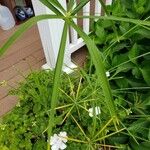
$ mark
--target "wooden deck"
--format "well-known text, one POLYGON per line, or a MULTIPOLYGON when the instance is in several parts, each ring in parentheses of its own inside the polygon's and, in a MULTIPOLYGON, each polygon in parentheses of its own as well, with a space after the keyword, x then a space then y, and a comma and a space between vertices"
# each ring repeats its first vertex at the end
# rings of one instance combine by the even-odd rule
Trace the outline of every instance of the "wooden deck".
MULTIPOLYGON (((8 91, 13 87, 17 87, 18 84, 23 78, 22 74, 27 75, 30 71, 31 73, 31 69, 35 70, 36 69, 41 69, 41 66, 45 63, 45 59, 38 31, 36 26, 34 26, 25 33, 22 37, 18 39, 0 59, 0 82, 5 82, 8 84, 5 86, 0 86, 0 116, 12 109, 12 107, 16 104, 17 100, 17 98, 13 96, 8 95, 8 91)), ((7 31, 4 31, 0 30, 0 48, 10 36, 18 27, 16 27, 11 30, 7 31)))
MULTIPOLYGON (((0 116, 1 116, 12 109, 15 105, 17 101, 17 98, 8 94, 9 90, 13 87, 17 87, 18 83, 19 82, 23 80, 24 78, 21 74, 26 75, 30 73, 32 68, 32 70, 39 69, 41 69, 41 66, 46 63, 39 35, 38 30, 36 26, 35 26, 23 34, 23 36, 16 41, 9 49, 5 54, 5 55, 0 58, 0 82, 6 81, 7 85, 2 87, 1 85, 0 88, 0 116)), ((81 66, 85 63, 87 52, 86 47, 85 49, 84 47, 79 50, 75 52, 72 54, 72 58, 73 62, 74 62, 80 66, 81 66)), ((7 39, 12 35, 18 27, 8 31, 4 31, 0 30, 0 47, 4 44, 7 39)))

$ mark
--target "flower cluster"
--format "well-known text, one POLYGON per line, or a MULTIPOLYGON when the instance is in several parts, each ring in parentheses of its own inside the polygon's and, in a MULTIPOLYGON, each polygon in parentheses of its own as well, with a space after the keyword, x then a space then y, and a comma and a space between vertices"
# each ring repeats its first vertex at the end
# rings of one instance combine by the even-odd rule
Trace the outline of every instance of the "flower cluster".
POLYGON ((67 147, 65 143, 67 142, 67 133, 65 132, 60 132, 59 134, 55 134, 52 136, 51 136, 50 140, 51 150, 63 150, 67 147))

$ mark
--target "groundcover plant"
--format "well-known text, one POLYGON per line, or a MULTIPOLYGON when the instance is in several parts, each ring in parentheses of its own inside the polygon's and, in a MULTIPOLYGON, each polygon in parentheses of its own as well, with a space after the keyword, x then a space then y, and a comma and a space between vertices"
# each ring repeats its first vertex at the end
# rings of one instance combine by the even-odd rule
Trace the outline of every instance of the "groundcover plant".
POLYGON ((21 98, 13 111, 1 119, 0 128, 0 148, 3 150, 13 150, 20 149, 28 150, 33 149, 37 150, 44 149, 50 150, 69 149, 67 150, 87 149, 91 150, 106 149, 147 150, 150 148, 150 144, 149 97, 150 99, 149 91, 144 89, 149 89, 149 70, 148 66, 149 58, 148 35, 150 23, 148 18, 150 3, 144 0, 130 1, 114 1, 113 5, 107 8, 104 4, 102 0, 99 0, 107 16, 75 16, 90 0, 82 0, 74 7, 75 0, 69 0, 67 10, 62 7, 58 1, 54 0, 39 0, 56 14, 52 15, 45 15, 37 16, 24 23, 20 28, 8 41, 0 50, 1 56, 6 50, 25 30, 29 28, 38 21, 46 19, 63 19, 65 22, 57 61, 56 68, 52 71, 41 71, 31 73, 20 86, 18 89, 11 92, 21 98), (80 68, 74 76, 63 74, 62 69, 68 26, 72 26, 84 40, 88 48, 91 60, 90 68, 87 72, 80 68), (83 18, 100 19, 94 25, 93 35, 89 36, 84 31, 74 23, 73 18, 83 18), (137 86, 139 82, 127 77, 127 74, 131 75, 142 81, 142 86, 137 86), (140 94, 137 90, 141 89, 140 94))

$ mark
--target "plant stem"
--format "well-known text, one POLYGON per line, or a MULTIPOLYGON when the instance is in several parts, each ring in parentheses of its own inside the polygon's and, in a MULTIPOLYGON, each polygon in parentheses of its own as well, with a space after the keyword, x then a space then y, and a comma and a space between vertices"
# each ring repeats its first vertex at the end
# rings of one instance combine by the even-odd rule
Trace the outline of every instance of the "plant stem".
POLYGON ((62 70, 63 63, 65 50, 66 44, 67 35, 68 25, 65 23, 62 35, 59 51, 57 61, 55 70, 54 75, 54 79, 53 88, 51 100, 51 109, 49 118, 48 131, 48 139, 47 150, 50 150, 50 145, 49 143, 52 131, 53 125, 54 125, 53 123, 55 118, 54 118, 56 110, 55 110, 58 100, 60 80, 60 78, 62 70))
POLYGON ((106 76, 106 72, 104 66, 101 55, 99 51, 94 42, 87 34, 83 32, 81 28, 76 25, 73 21, 74 20, 67 20, 68 24, 70 24, 77 32, 83 39, 87 46, 92 59, 94 64, 96 68, 96 71, 98 78, 99 81, 103 90, 104 95, 105 97, 105 101, 107 106, 110 113, 110 115, 113 119, 113 121, 116 127, 116 123, 117 125, 119 121, 118 120, 116 110, 114 103, 112 94, 110 86, 108 80, 106 76))

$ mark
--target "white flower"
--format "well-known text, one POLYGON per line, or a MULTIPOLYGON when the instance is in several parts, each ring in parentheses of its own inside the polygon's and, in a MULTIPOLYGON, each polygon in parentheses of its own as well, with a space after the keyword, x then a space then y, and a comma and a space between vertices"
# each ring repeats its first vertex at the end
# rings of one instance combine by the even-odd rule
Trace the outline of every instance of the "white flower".
POLYGON ((58 134, 53 134, 55 135, 51 136, 50 141, 51 149, 54 150, 63 150, 67 147, 65 143, 67 142, 67 133, 65 132, 61 132, 57 135, 58 134))
POLYGON ((96 106, 95 108, 91 108, 88 110, 89 114, 90 117, 94 117, 92 116, 97 115, 101 113, 100 107, 96 106), (95 111, 95 112, 94 113, 94 111, 95 111))
POLYGON ((110 72, 108 70, 106 73, 107 78, 108 77, 110 76, 110 72))

